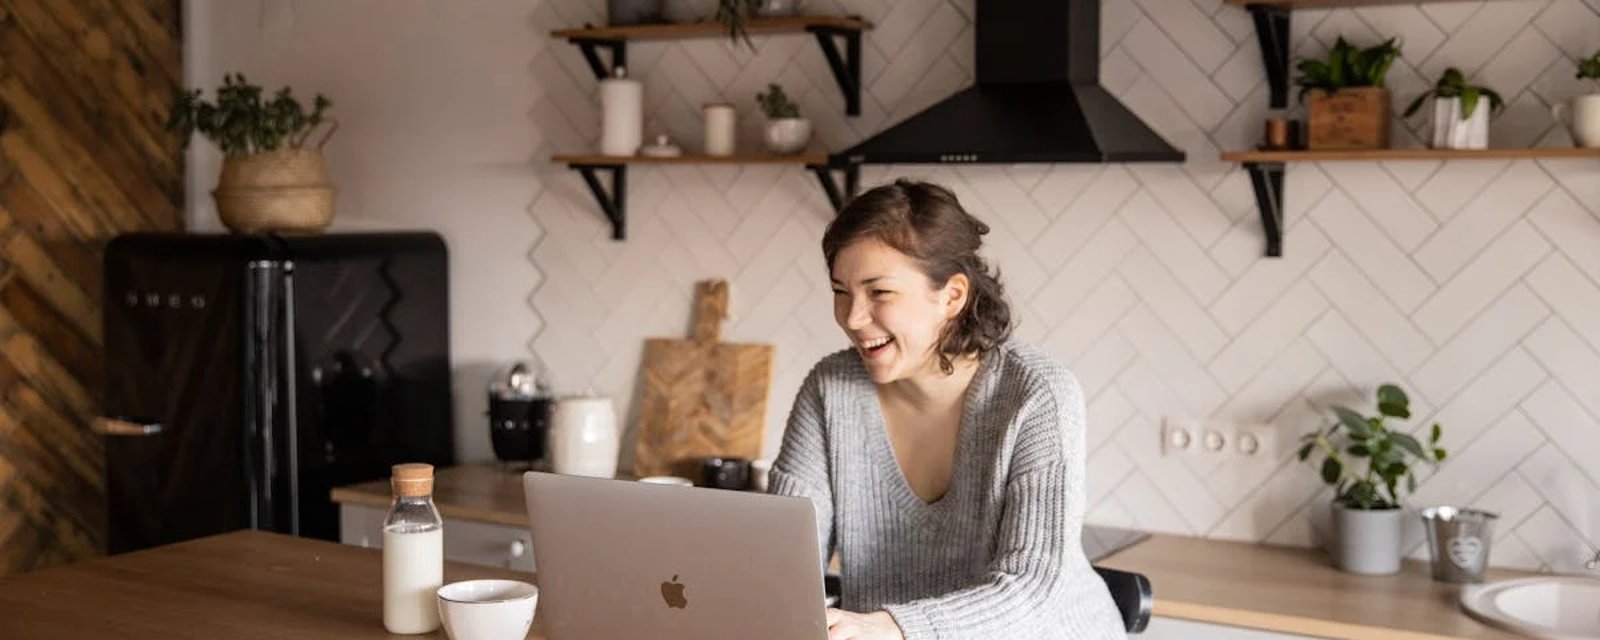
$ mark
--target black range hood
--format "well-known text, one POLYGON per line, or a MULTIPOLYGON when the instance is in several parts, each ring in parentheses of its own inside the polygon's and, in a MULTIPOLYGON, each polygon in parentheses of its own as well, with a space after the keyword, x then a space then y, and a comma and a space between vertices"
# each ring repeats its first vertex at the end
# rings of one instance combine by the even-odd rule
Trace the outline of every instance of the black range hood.
POLYGON ((1099 85, 1099 0, 975 0, 976 84, 829 159, 834 167, 867 164, 1184 162, 1185 156, 1140 120, 1099 85))

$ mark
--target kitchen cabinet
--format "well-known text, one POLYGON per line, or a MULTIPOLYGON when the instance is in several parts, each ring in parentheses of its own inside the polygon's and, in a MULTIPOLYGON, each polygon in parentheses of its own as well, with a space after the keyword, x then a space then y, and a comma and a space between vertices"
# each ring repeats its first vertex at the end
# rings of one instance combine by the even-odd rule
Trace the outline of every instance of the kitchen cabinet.
MULTIPOLYGON (((520 527, 445 517, 444 522, 444 554, 446 560, 482 566, 530 572, 535 570, 530 533, 526 524, 520 527)), ((357 504, 341 504, 340 509, 341 543, 374 549, 382 547, 385 510, 357 504)))
POLYGON ((1265 631, 1222 625, 1197 622, 1173 618, 1153 617, 1148 627, 1138 638, 1142 640, 1286 640, 1313 639, 1309 636, 1265 631))

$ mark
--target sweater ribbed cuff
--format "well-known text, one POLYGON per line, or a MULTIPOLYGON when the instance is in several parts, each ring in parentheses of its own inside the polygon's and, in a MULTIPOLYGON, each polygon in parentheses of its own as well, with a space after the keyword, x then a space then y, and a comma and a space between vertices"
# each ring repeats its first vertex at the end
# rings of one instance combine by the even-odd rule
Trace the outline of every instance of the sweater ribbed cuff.
POLYGON ((890 614, 900 628, 905 640, 933 640, 939 637, 939 629, 944 626, 929 607, 914 602, 905 604, 887 605, 883 609, 890 614))

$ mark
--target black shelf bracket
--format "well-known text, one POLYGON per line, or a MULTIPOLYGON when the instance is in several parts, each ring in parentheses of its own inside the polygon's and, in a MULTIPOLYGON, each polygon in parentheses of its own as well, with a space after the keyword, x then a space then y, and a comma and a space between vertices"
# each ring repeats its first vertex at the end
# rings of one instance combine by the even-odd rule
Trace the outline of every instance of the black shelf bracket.
POLYGON ((1283 109, 1288 107, 1290 10, 1283 6, 1263 4, 1248 4, 1248 8, 1254 20, 1255 29, 1270 88, 1270 106, 1275 109, 1283 109))
POLYGON ((861 31, 857 29, 847 29, 825 26, 811 26, 806 29, 815 35, 824 55, 846 101, 846 115, 857 116, 861 114, 861 31), (845 55, 840 55, 837 40, 841 36, 845 42, 845 55))
POLYGON ((839 212, 858 191, 860 170, 859 165, 853 164, 838 166, 822 164, 807 165, 817 177, 835 212, 839 212), (842 188, 833 174, 841 172, 844 184, 842 188))
POLYGON ((582 38, 573 38, 569 41, 579 46, 584 57, 597 79, 603 80, 612 77, 615 67, 626 67, 626 40, 582 38), (610 65, 605 64, 597 53, 600 48, 610 49, 611 54, 610 65))
POLYGON ((613 239, 620 241, 626 238, 626 184, 627 166, 622 164, 569 164, 569 168, 579 171, 603 212, 613 225, 613 239), (609 193, 596 174, 601 171, 610 171, 610 183, 609 193))
POLYGON ((1283 187, 1285 166, 1283 162, 1247 162, 1242 165, 1249 172, 1266 242, 1265 255, 1269 257, 1282 257, 1283 219, 1283 187))

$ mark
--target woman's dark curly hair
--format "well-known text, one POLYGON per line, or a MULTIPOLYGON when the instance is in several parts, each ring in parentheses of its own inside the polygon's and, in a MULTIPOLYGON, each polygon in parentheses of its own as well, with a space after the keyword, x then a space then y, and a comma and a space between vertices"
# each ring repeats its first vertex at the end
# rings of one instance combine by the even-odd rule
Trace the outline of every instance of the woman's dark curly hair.
POLYGON ((963 209, 954 194, 942 186, 902 178, 856 196, 828 226, 821 244, 830 274, 841 250, 858 240, 875 239, 914 259, 933 287, 943 286, 955 274, 964 274, 970 282, 969 298, 961 312, 944 327, 935 346, 941 370, 947 374, 954 372, 951 358, 986 351, 1007 340, 1012 330, 1011 314, 997 270, 976 254, 989 227, 963 209))

